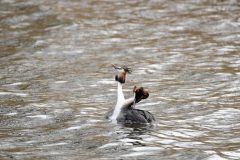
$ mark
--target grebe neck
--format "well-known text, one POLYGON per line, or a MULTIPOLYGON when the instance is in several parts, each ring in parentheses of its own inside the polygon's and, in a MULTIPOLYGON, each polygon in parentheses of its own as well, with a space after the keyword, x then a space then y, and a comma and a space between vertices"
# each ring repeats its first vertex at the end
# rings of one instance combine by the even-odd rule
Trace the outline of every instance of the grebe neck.
POLYGON ((135 108, 136 100, 135 95, 136 97, 136 93, 134 91, 133 102, 132 107, 135 108))
POLYGON ((117 103, 114 109, 112 116, 110 118, 113 122, 117 122, 117 118, 121 111, 121 109, 123 105, 125 100, 122 88, 122 84, 119 82, 118 81, 117 96, 117 103))
POLYGON ((123 92, 122 85, 119 81, 118 83, 117 94, 117 106, 119 104, 123 104, 123 103, 125 100, 123 92))

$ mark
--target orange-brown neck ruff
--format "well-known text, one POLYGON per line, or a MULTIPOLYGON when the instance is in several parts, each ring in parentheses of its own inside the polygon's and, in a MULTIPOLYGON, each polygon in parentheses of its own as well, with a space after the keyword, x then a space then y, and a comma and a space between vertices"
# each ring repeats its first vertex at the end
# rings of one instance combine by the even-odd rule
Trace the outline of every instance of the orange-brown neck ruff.
POLYGON ((126 74, 129 73, 129 75, 132 71, 131 68, 128 67, 124 65, 125 66, 121 67, 117 66, 113 64, 111 65, 115 68, 114 69, 118 70, 118 74, 115 76, 115 80, 123 84, 125 83, 126 78, 126 74))
POLYGON ((135 94, 135 103, 137 103, 141 101, 143 99, 147 99, 149 97, 149 93, 147 89, 145 89, 142 87, 137 87, 135 86, 133 90, 133 91, 135 94))
POLYGON ((123 84, 124 83, 125 83, 126 76, 126 72, 124 70, 120 70, 122 71, 118 71, 120 72, 115 76, 115 80, 123 84))

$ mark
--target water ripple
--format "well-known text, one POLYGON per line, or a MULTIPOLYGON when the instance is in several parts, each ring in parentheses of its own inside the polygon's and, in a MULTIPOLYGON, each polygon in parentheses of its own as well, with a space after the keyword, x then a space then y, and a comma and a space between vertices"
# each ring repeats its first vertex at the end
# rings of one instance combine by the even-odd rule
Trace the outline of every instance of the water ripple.
POLYGON ((240 159, 239 150, 240 139, 239 110, 240 83, 239 34, 239 5, 237 0, 225 1, 218 0, 212 1, 195 1, 191 0, 173 1, 160 0, 156 1, 93 1, 55 0, 29 1, 2 0, 0 4, 1 8, 0 41, 0 139, 1 159, 117 159, 160 159, 177 159, 181 160, 190 159, 240 159), (134 85, 145 87, 149 89, 150 95, 148 99, 141 101, 137 107, 149 111, 155 115, 156 121, 153 125, 145 126, 125 126, 113 124, 104 118, 105 113, 115 105, 117 85, 114 80, 115 71, 111 67, 111 63, 118 64, 125 64, 133 68, 133 73, 127 77, 124 92, 126 98, 133 96, 132 89, 134 85))

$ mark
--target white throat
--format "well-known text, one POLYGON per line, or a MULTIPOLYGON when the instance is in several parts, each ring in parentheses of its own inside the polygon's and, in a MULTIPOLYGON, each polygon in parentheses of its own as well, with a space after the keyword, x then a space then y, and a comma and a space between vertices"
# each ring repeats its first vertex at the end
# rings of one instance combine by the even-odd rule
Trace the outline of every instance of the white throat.
POLYGON ((121 111, 121 109, 125 101, 125 100, 122 88, 122 84, 119 82, 118 81, 117 96, 117 102, 112 115, 110 118, 112 121, 116 123, 117 122, 117 118, 121 111))

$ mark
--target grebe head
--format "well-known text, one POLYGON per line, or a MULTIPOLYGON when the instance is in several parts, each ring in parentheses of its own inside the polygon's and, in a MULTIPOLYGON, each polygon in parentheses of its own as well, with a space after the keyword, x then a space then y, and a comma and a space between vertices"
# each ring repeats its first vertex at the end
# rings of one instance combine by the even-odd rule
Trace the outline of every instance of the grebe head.
POLYGON ((148 90, 142 87, 140 87, 134 86, 133 91, 135 94, 135 103, 137 103, 141 101, 143 99, 147 99, 149 97, 149 93, 148 90))
POLYGON ((118 70, 118 74, 115 76, 115 80, 121 83, 125 83, 126 75, 126 73, 131 73, 132 72, 131 68, 128 67, 124 65, 123 67, 119 67, 113 64, 111 65, 115 68, 114 69, 118 70))

